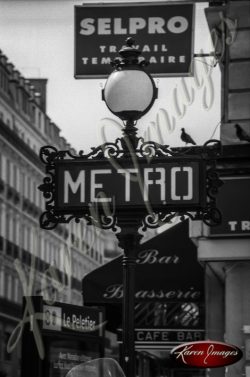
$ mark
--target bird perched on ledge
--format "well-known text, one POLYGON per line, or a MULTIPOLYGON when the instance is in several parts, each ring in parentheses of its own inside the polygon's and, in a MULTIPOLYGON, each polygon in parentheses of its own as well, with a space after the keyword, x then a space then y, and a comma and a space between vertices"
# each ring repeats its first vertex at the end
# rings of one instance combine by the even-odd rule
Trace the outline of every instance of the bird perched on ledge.
POLYGON ((235 124, 236 131, 236 135, 239 140, 244 141, 250 142, 250 135, 243 130, 240 126, 239 124, 235 124))
POLYGON ((196 145, 195 141, 194 141, 190 135, 186 133, 184 128, 181 128, 181 140, 187 144, 189 143, 190 144, 196 145))

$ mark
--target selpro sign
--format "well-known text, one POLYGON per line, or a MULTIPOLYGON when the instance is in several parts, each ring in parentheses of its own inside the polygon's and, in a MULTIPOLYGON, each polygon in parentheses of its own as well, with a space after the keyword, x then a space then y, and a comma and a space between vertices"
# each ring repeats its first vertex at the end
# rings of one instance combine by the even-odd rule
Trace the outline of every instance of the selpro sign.
POLYGON ((146 59, 150 64, 147 71, 156 76, 178 76, 191 74, 191 65, 193 49, 193 15, 194 9, 193 4, 164 4, 160 3, 148 4, 120 4, 88 4, 81 6, 75 6, 75 78, 107 77, 111 71, 110 63, 119 55, 119 50, 124 44, 126 37, 132 37, 136 42, 136 47, 142 51, 142 59, 146 59))

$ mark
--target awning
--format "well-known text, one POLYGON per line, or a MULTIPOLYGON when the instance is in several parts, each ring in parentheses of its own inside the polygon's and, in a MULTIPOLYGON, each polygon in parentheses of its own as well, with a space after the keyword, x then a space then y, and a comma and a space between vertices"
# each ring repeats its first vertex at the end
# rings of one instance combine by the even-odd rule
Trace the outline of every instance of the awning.
MULTIPOLYGON (((136 302, 151 301, 174 302, 204 302, 204 270, 197 260, 197 248, 189 237, 188 220, 177 224, 168 230, 139 246, 137 254, 137 263, 135 271, 135 298, 136 302)), ((84 305, 97 305, 118 304, 122 302, 123 291, 122 278, 122 256, 120 256, 105 265, 91 272, 83 278, 82 282, 84 305)))

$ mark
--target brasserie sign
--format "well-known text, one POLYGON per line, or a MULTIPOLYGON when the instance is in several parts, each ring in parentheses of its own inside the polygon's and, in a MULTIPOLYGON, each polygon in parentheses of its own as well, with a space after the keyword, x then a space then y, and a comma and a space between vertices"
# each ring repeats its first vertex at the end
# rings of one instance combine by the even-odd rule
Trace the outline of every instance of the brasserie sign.
POLYGON ((75 78, 84 78, 107 77, 110 73, 110 64, 112 60, 118 56, 118 52, 127 37, 132 37, 137 39, 138 47, 142 52, 142 59, 146 59, 150 64, 148 71, 152 74, 158 76, 170 76, 191 75, 191 64, 193 48, 193 14, 194 8, 193 4, 165 4, 161 3, 135 4, 120 3, 106 4, 85 4, 81 6, 75 6, 75 78))

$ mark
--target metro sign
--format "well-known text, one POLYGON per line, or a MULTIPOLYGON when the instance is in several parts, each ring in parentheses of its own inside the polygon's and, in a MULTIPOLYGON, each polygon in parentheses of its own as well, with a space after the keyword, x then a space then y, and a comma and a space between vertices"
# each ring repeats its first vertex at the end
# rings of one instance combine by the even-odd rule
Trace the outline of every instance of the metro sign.
POLYGON ((168 146, 161 145, 152 141, 146 142, 142 139, 130 136, 134 150, 130 151, 127 138, 117 139, 115 143, 106 143, 95 148, 88 154, 81 152, 77 155, 70 150, 59 151, 53 146, 45 146, 40 149, 40 159, 46 166, 46 175, 38 189, 42 191, 45 199, 45 210, 40 217, 40 228, 52 230, 59 224, 68 223, 73 219, 77 222, 84 217, 88 225, 93 225, 106 229, 117 230, 117 224, 124 226, 129 226, 142 224, 144 229, 157 227, 177 215, 184 219, 185 215, 194 220, 201 220, 210 227, 221 222, 221 215, 216 206, 215 196, 221 184, 215 165, 216 159, 220 152, 220 143, 215 140, 208 141, 203 147, 197 147, 193 155, 177 150, 170 150, 168 146))
POLYGON ((155 210, 164 209, 176 210, 181 206, 185 208, 199 208, 204 205, 206 196, 205 191, 205 170, 203 161, 199 157, 186 160, 182 157, 181 159, 176 158, 166 159, 163 161, 153 161, 149 163, 144 159, 138 165, 119 160, 115 163, 111 161, 93 160, 84 161, 64 159, 65 160, 57 160, 55 164, 55 212, 62 213, 70 213, 80 211, 87 208, 93 204, 101 206, 108 205, 115 209, 126 209, 130 207, 139 209, 149 205, 155 210))

